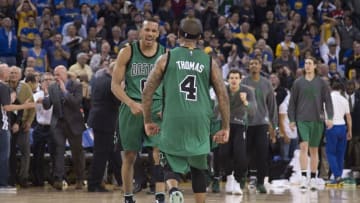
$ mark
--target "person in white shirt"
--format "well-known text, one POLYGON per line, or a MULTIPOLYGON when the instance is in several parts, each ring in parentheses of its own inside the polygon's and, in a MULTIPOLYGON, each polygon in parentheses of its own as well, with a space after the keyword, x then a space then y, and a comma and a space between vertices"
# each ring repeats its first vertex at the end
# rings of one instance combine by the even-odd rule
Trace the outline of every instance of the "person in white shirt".
MULTIPOLYGON (((51 155, 51 140, 52 134, 50 126, 51 119, 52 113, 52 107, 47 110, 44 109, 41 103, 36 103, 36 121, 37 123, 34 129, 33 134, 33 151, 34 155, 33 160, 33 172, 34 176, 33 183, 34 186, 44 186, 44 154, 46 150, 46 143, 48 146, 51 155)), ((35 102, 40 98, 44 98, 48 94, 47 89, 50 83, 54 80, 52 74, 47 72, 41 76, 41 90, 37 92, 33 95, 35 102)))
POLYGON ((294 155, 294 151, 299 148, 298 147, 298 139, 297 130, 292 131, 290 128, 290 124, 288 116, 288 108, 290 96, 289 90, 287 95, 279 107, 279 126, 280 134, 283 139, 282 138, 281 149, 281 156, 283 160, 287 160, 288 161, 292 159, 294 155))
POLYGON ((326 153, 331 171, 334 176, 334 180, 333 180, 328 184, 335 184, 337 185, 341 183, 341 179, 344 166, 344 161, 346 149, 347 140, 350 140, 352 137, 352 131, 351 133, 352 125, 352 121, 350 113, 349 104, 347 100, 340 92, 343 88, 343 86, 341 82, 337 80, 333 80, 331 83, 332 90, 331 95, 334 111, 333 123, 333 127, 326 130, 325 134, 326 138, 326 153), (344 116, 347 118, 345 123, 344 116))

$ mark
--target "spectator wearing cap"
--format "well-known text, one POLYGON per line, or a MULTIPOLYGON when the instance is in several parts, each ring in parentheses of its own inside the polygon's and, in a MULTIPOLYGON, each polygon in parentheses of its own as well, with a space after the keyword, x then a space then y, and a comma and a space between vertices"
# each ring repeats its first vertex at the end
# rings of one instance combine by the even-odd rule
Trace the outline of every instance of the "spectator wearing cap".
POLYGON ((1 23, 0 32, 0 61, 9 65, 9 66, 16 65, 17 47, 18 39, 17 41, 16 34, 15 27, 14 27, 10 18, 6 17, 6 18, 2 19, 1 23))
POLYGON ((29 16, 33 16, 34 18, 35 19, 37 15, 36 7, 34 6, 30 0, 20 0, 20 3, 16 10, 16 18, 18 21, 18 26, 17 35, 20 36, 21 29, 22 30, 24 27, 28 27, 28 18, 29 16))
POLYGON ((336 29, 334 32, 335 38, 333 37, 331 37, 326 40, 325 39, 325 29, 326 29, 323 25, 321 30, 320 45, 320 53, 321 57, 325 64, 329 65, 333 63, 335 63, 337 72, 343 72, 343 70, 340 70, 339 64, 340 60, 339 56, 340 50, 340 37, 336 29))
POLYGON ((241 26, 241 32, 237 34, 234 34, 234 37, 237 38, 241 39, 243 45, 247 51, 248 53, 252 53, 254 44, 256 43, 256 39, 254 35, 249 32, 250 28, 250 24, 246 22, 244 22, 241 26))
POLYGON ((91 80, 93 73, 90 66, 86 64, 88 60, 88 56, 86 53, 82 53, 82 52, 78 54, 77 55, 77 63, 76 63, 69 68, 69 72, 75 73, 77 77, 79 77, 83 75, 86 75, 89 82, 91 80))

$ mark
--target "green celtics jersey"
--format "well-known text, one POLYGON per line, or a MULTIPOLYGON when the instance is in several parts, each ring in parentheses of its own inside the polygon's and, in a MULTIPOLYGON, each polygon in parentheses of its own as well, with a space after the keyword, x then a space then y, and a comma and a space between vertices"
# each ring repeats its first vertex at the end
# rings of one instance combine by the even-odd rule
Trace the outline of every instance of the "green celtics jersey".
MULTIPOLYGON (((141 51, 139 42, 135 42, 130 45, 131 47, 131 57, 126 69, 125 78, 126 87, 125 91, 130 98, 138 100, 141 100, 141 95, 146 81, 149 74, 153 68, 156 60, 161 55, 165 52, 165 48, 162 45, 158 44, 158 48, 156 53, 154 56, 150 57, 145 56, 141 51)), ((160 86, 156 91, 154 95, 153 99, 162 99, 162 87, 160 86)))
POLYGON ((163 110, 163 119, 161 127, 161 133, 160 149, 166 153, 179 156, 194 156, 208 153, 210 149, 210 121, 213 114, 209 92, 210 84, 211 58, 200 49, 190 49, 183 47, 178 47, 169 52, 167 64, 163 80, 164 97, 163 110))

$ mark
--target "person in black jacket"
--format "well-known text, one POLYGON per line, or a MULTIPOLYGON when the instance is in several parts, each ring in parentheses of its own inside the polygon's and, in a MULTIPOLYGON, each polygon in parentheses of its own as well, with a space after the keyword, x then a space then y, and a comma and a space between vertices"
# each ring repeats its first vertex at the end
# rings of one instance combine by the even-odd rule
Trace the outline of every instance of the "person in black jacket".
POLYGON ((115 64, 113 63, 101 74, 95 78, 92 85, 91 102, 92 107, 89 114, 88 125, 93 129, 94 135, 94 150, 92 166, 88 182, 88 192, 105 192, 109 191, 105 187, 101 185, 107 161, 112 155, 114 147, 114 134, 115 132, 118 114, 118 109, 120 105, 120 101, 114 96, 111 90, 111 83, 112 71, 115 64))
POLYGON ((50 124, 53 131, 54 151, 54 162, 55 160, 54 169, 54 180, 53 187, 58 190, 63 190, 62 183, 65 173, 64 164, 65 142, 66 138, 69 142, 74 166, 74 170, 76 174, 76 184, 75 189, 82 189, 83 183, 85 165, 84 154, 82 146, 82 134, 85 129, 84 119, 80 110, 82 99, 82 87, 80 83, 68 77, 66 66, 59 65, 54 70, 55 82, 48 87, 48 96, 45 96, 43 99, 39 98, 36 102, 42 103, 45 110, 49 109, 53 106, 53 111, 50 124))

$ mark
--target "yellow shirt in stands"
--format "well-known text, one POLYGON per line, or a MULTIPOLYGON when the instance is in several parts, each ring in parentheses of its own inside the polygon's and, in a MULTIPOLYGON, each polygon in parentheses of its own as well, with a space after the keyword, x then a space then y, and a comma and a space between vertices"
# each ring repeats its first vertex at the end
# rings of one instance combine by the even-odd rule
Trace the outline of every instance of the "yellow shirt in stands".
POLYGON ((280 57, 281 56, 282 46, 286 46, 290 49, 293 49, 294 50, 293 55, 297 57, 299 57, 300 53, 299 48, 297 44, 293 42, 286 43, 284 40, 283 42, 279 43, 276 47, 275 55, 276 57, 280 57))
POLYGON ((21 29, 28 26, 27 17, 30 16, 34 16, 36 20, 36 13, 35 11, 31 11, 23 12, 25 11, 21 11, 17 13, 18 25, 17 35, 20 36, 21 29))
POLYGON ((256 43, 256 39, 253 34, 249 33, 245 34, 241 32, 237 34, 234 34, 234 37, 237 38, 241 39, 242 41, 243 46, 249 50, 249 53, 252 53, 254 44, 256 43))
POLYGON ((320 26, 324 26, 325 30, 324 31, 324 41, 327 42, 327 41, 332 35, 332 27, 330 23, 324 23, 320 26))

